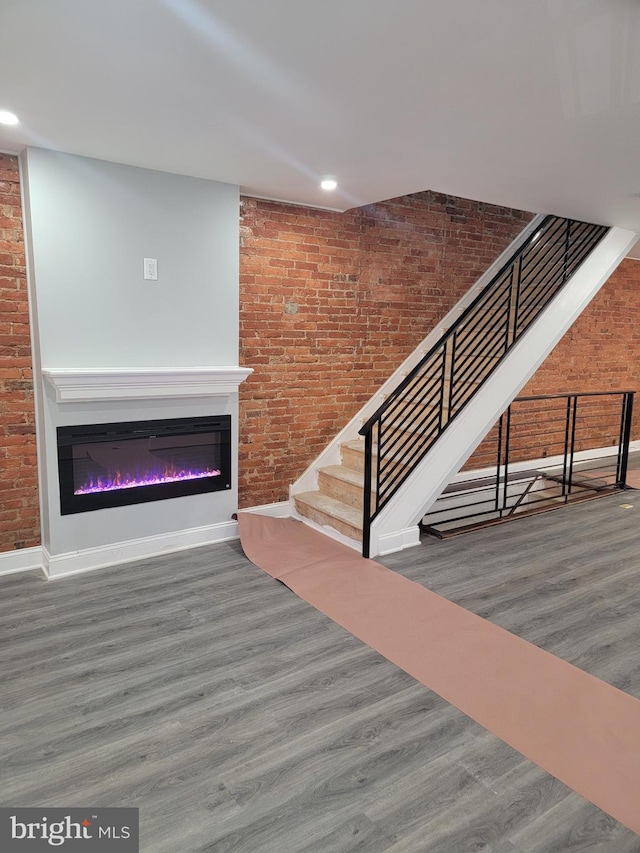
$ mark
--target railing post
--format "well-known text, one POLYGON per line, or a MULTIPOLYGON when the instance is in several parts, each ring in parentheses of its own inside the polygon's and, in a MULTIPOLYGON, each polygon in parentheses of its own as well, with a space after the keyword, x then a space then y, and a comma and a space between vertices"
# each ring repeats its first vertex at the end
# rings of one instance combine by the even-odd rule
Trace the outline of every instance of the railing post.
POLYGON ((571 230, 572 220, 568 219, 565 226, 566 227, 565 250, 564 254, 563 271, 563 282, 567 282, 567 274, 569 263, 570 242, 571 234, 571 230))
POLYGON ((577 418, 578 396, 574 394, 573 399, 573 407, 571 428, 570 447, 569 477, 568 488, 568 494, 571 494, 572 488, 572 480, 574 459, 576 427, 577 418))
POLYGON ((451 416, 453 397, 453 383, 456 341, 457 333, 454 332, 453 336, 445 341, 442 359, 441 391, 439 403, 439 433, 444 428, 445 422, 451 416), (448 394, 446 390, 447 378, 449 382, 448 394), (447 414, 445 420, 445 404, 447 408, 447 414))
MULTIPOLYGON (((506 318, 506 324, 504 332, 504 352, 506 353, 509 349, 512 343, 510 340, 510 332, 511 320, 513 312, 514 290, 514 280, 516 263, 511 266, 509 274, 508 297, 508 308, 506 318)), ((520 271, 521 256, 520 256, 518 264, 520 271)))
POLYGON ((504 475, 503 494, 502 505, 499 510, 500 518, 507 506, 508 496, 508 476, 509 460, 511 429, 511 417, 512 409, 511 404, 506 411, 506 435, 504 447, 505 452, 504 457, 504 475))
POLYGON ((494 511, 498 513, 499 505, 500 483, 500 471, 502 456, 503 428, 503 424, 505 416, 505 413, 503 412, 498 422, 497 458, 496 473, 496 486, 494 511))
POLYGON ((623 408, 621 422, 621 432, 622 438, 619 457, 619 461, 617 481, 616 485, 622 488, 626 488, 626 483, 629 449, 633 412, 634 392, 628 392, 624 394, 623 403, 623 408))
POLYGON ((522 278, 522 265, 524 256, 522 253, 518 259, 517 268, 517 273, 515 287, 515 293, 512 293, 512 304, 509 319, 509 325, 512 326, 511 331, 511 347, 517 339, 517 326, 519 314, 521 290, 522 278))
POLYGON ((362 556, 369 559, 370 553, 371 504, 372 467, 373 425, 365 432, 364 441, 364 481, 363 506, 362 556))
POLYGON ((565 421, 565 432, 563 456, 562 489, 562 497, 567 498, 567 485, 568 479, 567 474, 570 443, 571 402, 571 396, 568 394, 567 399, 565 421))

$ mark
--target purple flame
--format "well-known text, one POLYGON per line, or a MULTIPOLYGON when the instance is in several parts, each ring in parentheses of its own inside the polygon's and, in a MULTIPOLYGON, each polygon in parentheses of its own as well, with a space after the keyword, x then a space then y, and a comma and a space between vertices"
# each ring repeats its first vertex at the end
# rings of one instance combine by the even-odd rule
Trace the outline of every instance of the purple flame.
POLYGON ((195 470, 197 471, 185 470, 176 473, 150 474, 143 477, 117 473, 112 479, 98 478, 74 490, 74 495, 80 495, 155 485, 220 476, 221 472, 217 469, 195 470))

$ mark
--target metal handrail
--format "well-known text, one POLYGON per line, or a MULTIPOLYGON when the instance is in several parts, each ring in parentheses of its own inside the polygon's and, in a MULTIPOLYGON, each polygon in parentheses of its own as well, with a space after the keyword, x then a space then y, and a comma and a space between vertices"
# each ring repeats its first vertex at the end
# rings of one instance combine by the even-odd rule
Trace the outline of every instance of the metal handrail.
POLYGON ((363 554, 368 557, 371 523, 421 461, 440 435, 460 412, 513 346, 527 330, 606 233, 607 227, 547 215, 534 233, 527 238, 434 345, 359 430, 365 441, 363 537, 363 554))
POLYGON ((486 443, 485 453, 489 453, 495 440, 493 475, 485 468, 479 480, 477 471, 457 490, 453 486, 444 493, 446 500, 439 506, 437 501, 419 527, 424 531, 440 537, 546 510, 553 507, 610 493, 627 487, 627 473, 635 391, 625 390, 525 396, 514 400, 495 424, 495 432, 486 443), (580 455, 580 451, 591 451, 602 446, 602 437, 611 435, 616 430, 618 434, 617 444, 608 445, 605 453, 580 455), (533 490, 537 483, 542 483, 542 490, 533 490), (548 456, 549 447, 559 451, 548 456), (548 495, 551 484, 556 491, 548 495), (541 409, 540 402, 550 403, 541 409))

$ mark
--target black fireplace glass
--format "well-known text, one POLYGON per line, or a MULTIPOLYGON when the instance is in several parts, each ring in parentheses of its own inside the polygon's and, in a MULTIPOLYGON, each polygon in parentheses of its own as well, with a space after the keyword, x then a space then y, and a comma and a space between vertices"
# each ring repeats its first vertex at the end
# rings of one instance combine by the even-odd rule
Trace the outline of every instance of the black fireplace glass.
POLYGON ((231 415, 57 427, 58 459, 61 509, 61 515, 230 489, 231 485, 231 415))

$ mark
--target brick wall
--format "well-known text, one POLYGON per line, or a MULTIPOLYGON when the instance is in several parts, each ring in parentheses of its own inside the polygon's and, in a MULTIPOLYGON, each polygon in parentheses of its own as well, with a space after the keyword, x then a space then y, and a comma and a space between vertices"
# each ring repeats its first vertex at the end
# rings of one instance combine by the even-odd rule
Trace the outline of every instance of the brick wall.
MULTIPOLYGON (((627 259, 622 262, 589 305, 559 342, 522 391, 520 396, 585 392, 639 390, 640 362, 640 261, 627 259)), ((610 426, 619 423, 621 401, 617 398, 603 398, 599 403, 593 397, 581 404, 581 412, 589 410, 589 418, 581 421, 581 431, 575 448, 580 449, 611 445, 618 435, 610 426)), ((540 446, 550 455, 563 452, 563 438, 553 443, 541 434, 540 423, 536 423, 530 437, 521 426, 518 436, 513 435, 512 454, 514 460, 518 458, 518 442, 523 442, 529 447, 540 446)), ((487 437, 464 467, 471 470, 495 464, 496 431, 487 437)), ((635 402, 631 439, 640 439, 640 394, 635 402)), ((533 458, 529 452, 524 458, 533 458)))
MULTIPOLYGON (((595 298, 576 321, 523 390, 523 394, 542 394, 560 392, 640 390, 640 261, 626 259, 618 267, 595 298)), ((635 401, 631 439, 640 439, 640 393, 635 401)))
POLYGON ((247 198, 242 200, 240 271, 240 362, 256 371, 240 388, 240 505, 247 506, 287 499, 288 487, 530 220, 530 214, 428 192, 424 192, 339 214, 247 198))
POLYGON ((39 545, 40 541, 34 407, 28 308, 20 192, 17 158, 0 154, 0 552, 39 545))
MULTIPOLYGON (((640 390, 640 261, 626 259, 617 268, 601 290, 561 340, 523 390, 522 395, 572 392, 640 390)), ((631 439, 640 439, 640 394, 635 400, 631 439)))
MULTIPOLYGON (((522 394, 539 394, 570 391, 637 390, 640 370, 640 261, 626 259, 618 267, 595 298, 576 321, 523 390, 522 394)), ((640 417, 640 399, 635 414, 640 417)))

